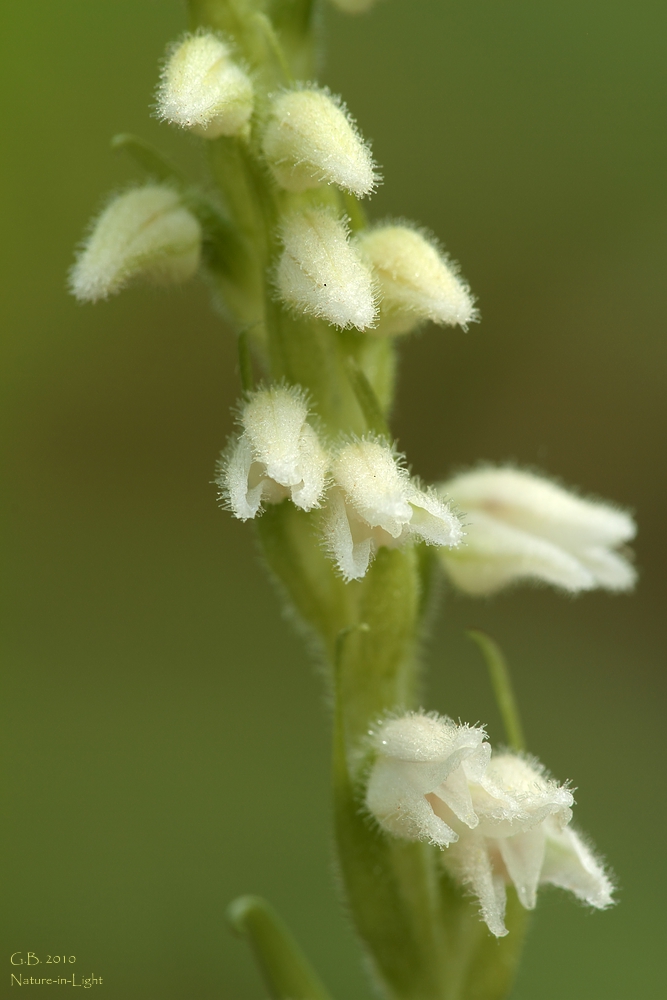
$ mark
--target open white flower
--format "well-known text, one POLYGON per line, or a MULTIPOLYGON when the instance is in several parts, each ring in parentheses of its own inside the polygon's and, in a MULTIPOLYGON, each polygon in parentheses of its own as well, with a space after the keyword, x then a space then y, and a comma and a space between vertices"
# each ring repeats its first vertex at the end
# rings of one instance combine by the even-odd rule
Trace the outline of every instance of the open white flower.
POLYGON ((623 511, 601 502, 584 500, 545 478, 509 467, 487 467, 460 475, 441 485, 440 492, 455 502, 462 512, 466 528, 465 543, 455 552, 441 554, 448 575, 460 589, 474 595, 490 594, 515 581, 522 579, 540 580, 574 592, 600 587, 616 591, 627 590, 634 585, 636 574, 628 560, 616 550, 634 537, 636 529, 632 518, 623 511))
POLYGON ((442 861, 455 878, 469 886, 479 901, 482 916, 494 936, 505 936, 506 885, 513 884, 525 909, 535 908, 538 885, 550 884, 566 889, 594 908, 603 909, 612 903, 613 886, 600 861, 571 827, 573 797, 571 791, 547 776, 539 762, 511 753, 492 755, 483 728, 456 724, 435 714, 410 713, 382 724, 371 739, 376 755, 369 776, 365 799, 367 808, 386 831, 407 840, 421 840, 443 847, 442 861))
POLYGON ((314 208, 288 215, 281 224, 281 237, 284 249, 276 270, 276 285, 283 301, 304 313, 323 319, 341 328, 354 327, 362 331, 373 325, 377 317, 376 290, 371 272, 349 240, 347 227, 344 222, 325 209, 314 208))
POLYGON ((513 884, 522 905, 527 909, 535 908, 538 885, 551 884, 570 890, 581 900, 600 910, 611 904, 613 887, 600 862, 569 825, 572 815, 573 796, 569 790, 546 776, 539 763, 509 753, 493 756, 482 779, 470 782, 470 793, 478 824, 474 829, 463 825, 445 804, 437 810, 439 815, 459 833, 459 838, 442 857, 448 870, 470 887, 479 900, 482 916, 492 933, 499 937, 505 935, 506 885, 513 884))
POLYGON ((371 332, 381 336, 392 336, 410 332, 423 322, 429 320, 437 324, 465 326, 476 319, 477 315, 469 288, 459 275, 455 265, 444 256, 433 240, 414 228, 399 224, 384 224, 360 233, 356 238, 356 243, 378 279, 382 296, 379 325, 371 332))
POLYGON ((280 186, 291 192, 300 192, 324 184, 333 184, 360 197, 370 194, 377 184, 378 177, 370 150, 360 135, 355 124, 342 103, 326 91, 312 86, 307 86, 281 93, 272 100, 269 120, 262 139, 262 149, 273 175, 280 186))
POLYGON ((165 185, 150 184, 126 191, 113 199, 95 222, 70 274, 70 288, 79 301, 97 301, 117 292, 134 278, 141 278, 161 284, 179 283, 192 277, 198 268, 201 253, 202 233, 198 220, 183 204, 178 192, 165 185))
POLYGON ((240 520, 252 519, 261 512, 263 504, 276 504, 288 497, 300 508, 307 511, 319 506, 325 485, 328 458, 315 430, 308 421, 308 406, 301 389, 284 385, 253 392, 243 406, 240 415, 242 432, 231 444, 221 460, 217 480, 221 497, 240 520))
POLYGON ((411 713, 402 717, 385 721, 373 735, 372 741, 377 754, 367 785, 366 806, 384 829, 396 836, 411 840, 425 840, 444 848, 459 839, 451 824, 439 817, 437 803, 445 803, 458 821, 475 828, 477 821, 468 787, 469 780, 483 776, 491 751, 483 728, 455 724, 452 720, 434 714, 411 713))
POLYGON ((429 544, 449 547, 459 544, 462 534, 460 523, 446 503, 431 490, 424 490, 412 479, 392 448, 382 441, 370 437, 345 443, 339 450, 332 461, 333 488, 330 492, 327 504, 326 537, 330 552, 345 580, 359 579, 365 575, 371 560, 380 546, 395 547, 410 541, 424 541, 429 544))
POLYGON ((226 43, 209 31, 187 36, 173 48, 164 67, 158 94, 158 114, 162 119, 187 129, 207 139, 240 134, 245 130, 252 114, 254 102, 253 84, 247 74, 233 59, 226 43))

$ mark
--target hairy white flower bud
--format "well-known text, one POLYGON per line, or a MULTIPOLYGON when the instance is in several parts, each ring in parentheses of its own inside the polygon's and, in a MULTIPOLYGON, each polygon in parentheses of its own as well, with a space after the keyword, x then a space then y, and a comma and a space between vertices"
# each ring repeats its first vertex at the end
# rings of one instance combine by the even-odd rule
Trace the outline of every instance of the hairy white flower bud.
POLYGON ((201 227, 197 219, 183 204, 177 192, 164 185, 146 185, 126 192, 114 198, 94 223, 70 275, 70 288, 80 301, 96 301, 117 292, 133 278, 140 277, 159 283, 179 283, 193 276, 199 265, 202 236, 201 227))
POLYGON ((360 233, 355 240, 362 254, 372 267, 379 282, 382 297, 379 323, 373 334, 390 336, 408 333, 426 319, 438 324, 466 326, 477 318, 474 302, 468 287, 458 274, 457 267, 443 255, 434 242, 417 230, 405 225, 387 224, 360 233))
POLYGON ((508 467, 489 467, 460 475, 442 485, 441 492, 453 500, 464 513, 467 538, 457 553, 442 553, 445 568, 455 584, 468 593, 478 595, 490 594, 515 581, 522 579, 540 580, 573 592, 599 587, 619 591, 631 588, 635 581, 635 571, 626 558, 614 550, 634 537, 636 527, 628 514, 604 503, 584 500, 543 477, 508 467))
POLYGON ((252 518, 261 513, 262 505, 278 503, 289 496, 299 508, 308 511, 318 506, 324 489, 328 458, 313 427, 308 422, 308 405, 300 388, 282 385, 252 393, 242 407, 239 421, 243 431, 231 444, 220 463, 217 481, 221 497, 240 520, 252 518))
POLYGON ((369 148, 362 138, 343 104, 326 91, 311 86, 284 92, 273 99, 271 114, 262 141, 262 149, 272 172, 279 185, 291 192, 300 192, 324 184, 333 184, 360 197, 372 192, 379 180, 369 148))
POLYGON ((600 910, 611 904, 613 887, 601 863, 571 827, 573 797, 571 791, 547 776, 539 762, 510 753, 492 756, 482 728, 454 724, 449 718, 411 713, 384 723, 371 738, 376 755, 367 783, 366 806, 386 831, 403 839, 428 841, 443 848, 443 863, 456 878, 469 885, 479 900, 482 916, 494 936, 505 936, 506 884, 514 884, 521 904, 529 910, 535 908, 538 885, 551 884, 570 890, 581 900, 600 910))
POLYGON ((162 72, 157 107, 159 117, 208 139, 239 134, 245 129, 253 111, 254 95, 252 82, 242 68, 232 59, 229 47, 212 33, 198 33, 188 36, 171 50, 162 72))
POLYGON ((491 749, 482 728, 455 724, 451 719, 439 717, 435 714, 411 713, 398 719, 389 719, 373 735, 372 741, 377 754, 369 779, 366 795, 366 806, 384 829, 396 836, 411 840, 425 840, 444 848, 458 839, 458 833, 434 811, 433 800, 445 803, 464 824, 473 827, 477 824, 468 787, 469 780, 483 775, 490 757, 491 749))
POLYGON ((373 325, 377 314, 375 288, 371 273, 349 241, 346 225, 327 210, 314 208, 290 215, 284 219, 281 228, 281 237, 284 249, 276 270, 276 284, 281 297, 286 303, 307 314, 323 319, 342 328, 354 327, 362 331, 373 325))
POLYGON ((471 888, 479 900, 482 916, 492 933, 499 938, 507 933, 504 921, 507 884, 513 884, 522 905, 527 909, 535 908, 538 885, 551 884, 570 890, 581 900, 600 910, 611 904, 613 887, 600 862, 569 825, 572 815, 573 796, 569 790, 546 776, 540 763, 508 753, 492 757, 482 779, 469 783, 472 803, 479 822, 475 829, 459 824, 447 806, 439 810, 445 822, 451 821, 460 836, 443 858, 446 867, 471 888))
POLYGON ((460 523, 447 505, 431 490, 422 490, 411 477, 393 450, 385 443, 372 439, 361 439, 344 444, 332 461, 333 488, 328 498, 326 524, 326 540, 332 557, 346 580, 363 578, 379 546, 396 547, 410 541, 420 541, 439 546, 453 546, 459 544, 462 534, 460 523))

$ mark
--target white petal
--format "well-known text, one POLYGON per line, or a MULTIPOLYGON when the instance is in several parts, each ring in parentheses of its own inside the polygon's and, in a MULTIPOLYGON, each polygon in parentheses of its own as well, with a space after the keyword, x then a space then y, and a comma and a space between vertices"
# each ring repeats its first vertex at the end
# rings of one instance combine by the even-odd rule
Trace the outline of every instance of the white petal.
POLYGON ((545 478, 513 468, 501 467, 482 469, 463 474, 448 482, 444 487, 454 500, 464 510, 481 510, 497 519, 549 540, 572 551, 588 546, 616 547, 632 539, 636 531, 634 523, 627 513, 603 503, 583 499, 545 478))
POLYGON ((255 517, 261 509, 262 497, 265 486, 265 468, 263 464, 254 462, 252 444, 245 435, 241 435, 229 448, 221 463, 220 474, 216 481, 221 489, 221 495, 237 518, 245 520, 255 517))
POLYGON ((547 540, 502 522, 482 511, 467 511, 463 516, 466 533, 461 545, 456 551, 439 553, 446 571, 458 588, 471 595, 484 595, 491 594, 516 581, 524 579, 540 580, 574 593, 595 588, 596 575, 581 559, 547 540))
POLYGON ((375 187, 378 179, 370 151, 343 105, 325 91, 312 87, 305 87, 283 93, 273 100, 270 118, 262 140, 262 150, 276 179, 283 188, 293 192, 299 192, 324 184, 334 184, 360 197, 369 194, 375 187))
POLYGON ((503 877, 494 870, 484 838, 476 833, 471 833, 450 848, 442 857, 446 867, 465 883, 469 885, 479 900, 482 916, 492 934, 497 937, 503 937, 508 933, 504 920, 506 905, 506 891, 503 877))
POLYGON ((572 891, 579 899, 598 909, 603 909, 612 904, 613 884, 606 874, 602 864, 575 831, 568 827, 560 830, 553 824, 548 824, 547 829, 546 853, 540 881, 572 891))
POLYGON ((327 547, 339 570, 346 581, 361 579, 366 574, 373 554, 372 535, 370 527, 364 522, 346 505, 344 497, 340 489, 335 488, 330 491, 327 501, 324 529, 327 547))
POLYGON ((276 271, 276 282, 281 298, 304 313, 318 317, 342 328, 354 327, 362 331, 375 324, 377 312, 374 282, 369 269, 349 242, 347 230, 343 222, 324 209, 309 209, 288 216, 282 223, 281 234, 284 249, 276 271))
POLYGON ((394 835, 410 840, 423 840, 444 847, 457 840, 457 835, 451 827, 436 815, 414 780, 415 771, 423 766, 379 757, 372 770, 366 793, 366 806, 383 828, 394 835))
POLYGON ((335 481, 344 493, 346 500, 371 527, 381 527, 394 538, 400 538, 404 527, 412 520, 413 510, 408 500, 412 490, 408 475, 398 464, 392 451, 386 444, 372 440, 361 440, 344 445, 339 451, 332 464, 332 471, 335 481))
POLYGON ((301 482, 291 486, 291 497, 296 506, 307 511, 319 506, 325 485, 328 462, 328 457, 321 445, 317 433, 307 422, 302 429, 299 442, 299 453, 298 472, 301 476, 301 482))
POLYGON ((458 518, 444 501, 431 489, 426 491, 415 488, 409 495, 409 502, 413 509, 409 525, 410 534, 415 535, 428 544, 449 547, 455 547, 461 543, 463 536, 462 526, 458 518))
POLYGON ((536 905, 536 895, 545 854, 545 834, 542 824, 534 829, 496 841, 500 853, 509 875, 516 889, 521 904, 527 909, 534 909, 536 905))

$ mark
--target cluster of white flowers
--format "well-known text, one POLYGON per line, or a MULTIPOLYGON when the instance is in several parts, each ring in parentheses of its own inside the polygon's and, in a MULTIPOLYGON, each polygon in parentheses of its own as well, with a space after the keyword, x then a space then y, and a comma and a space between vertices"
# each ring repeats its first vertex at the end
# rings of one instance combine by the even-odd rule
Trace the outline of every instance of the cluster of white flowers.
POLYGON ((325 505, 324 531, 327 547, 345 580, 363 578, 378 547, 395 547, 418 539, 440 547, 460 544, 461 525, 446 503, 431 489, 423 489, 402 464, 401 458, 385 441, 371 437, 346 441, 334 448, 326 450, 310 420, 305 394, 298 388, 282 385, 250 393, 239 411, 240 434, 234 438, 221 459, 218 478, 221 498, 237 517, 244 520, 260 515, 264 505, 278 503, 287 498, 306 511, 325 505))
POLYGON ((488 594, 519 579, 541 580, 574 591, 593 588, 626 589, 635 581, 630 563, 613 549, 634 535, 634 524, 628 515, 600 502, 585 501, 542 477, 509 468, 488 468, 456 477, 436 490, 423 487, 406 469, 401 455, 383 439, 371 436, 345 440, 332 447, 325 447, 309 418, 309 406, 301 389, 284 385, 250 393, 240 410, 241 433, 233 440, 221 460, 218 480, 223 500, 242 521, 260 515, 265 504, 276 504, 287 498, 306 511, 325 505, 323 527, 325 544, 344 579, 362 579, 378 549, 422 541, 438 547, 445 570, 459 588, 473 595, 488 594), (451 508, 453 500, 460 515, 451 508))
POLYGON ((570 825, 574 801, 571 790, 549 778, 537 761, 512 753, 493 754, 482 728, 455 724, 452 720, 431 714, 412 713, 384 722, 371 737, 376 755, 366 789, 366 806, 384 830, 397 837, 428 842, 443 848, 443 863, 455 878, 469 886, 479 901, 482 916, 493 935, 505 936, 506 885, 513 884, 523 907, 534 909, 538 885, 551 884, 572 891, 578 898, 599 910, 611 905, 613 886, 601 863, 570 825))

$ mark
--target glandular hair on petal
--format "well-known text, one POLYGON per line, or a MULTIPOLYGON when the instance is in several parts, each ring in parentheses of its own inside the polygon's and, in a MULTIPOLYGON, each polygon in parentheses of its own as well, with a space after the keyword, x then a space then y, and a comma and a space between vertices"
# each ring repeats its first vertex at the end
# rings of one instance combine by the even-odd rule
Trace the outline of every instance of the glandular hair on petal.
POLYGON ((478 318, 473 299, 467 284, 459 276, 457 267, 441 252, 434 241, 415 228, 402 224, 385 224, 360 233, 355 239, 362 254, 372 267, 379 282, 382 296, 380 320, 374 334, 391 336, 406 333, 427 319, 438 324, 466 326, 478 318))
POLYGON ((347 501, 362 519, 372 527, 380 527, 397 539, 414 514, 409 499, 412 489, 408 473, 400 464, 392 448, 383 441, 372 439, 362 439, 346 443, 339 450, 332 463, 332 472, 335 482, 341 489, 347 501))
POLYGON ((208 139, 239 134, 245 129, 253 111, 254 101, 253 85, 248 75, 233 59, 228 45, 215 35, 204 31, 186 37, 172 49, 165 64, 158 92, 158 111, 159 117, 208 139))
POLYGON ((276 285, 281 298, 287 304, 309 315, 324 319, 338 327, 365 330, 372 326, 376 319, 376 291, 371 273, 349 241, 345 223, 327 210, 314 208, 291 214, 283 220, 280 233, 284 248, 276 269, 276 285))
POLYGON ((324 184, 333 184, 360 197, 369 194, 376 186, 378 177, 368 145, 362 139, 353 121, 340 101, 324 90, 309 86, 284 92, 273 99, 270 116, 262 138, 262 150, 276 181, 288 191, 299 192, 324 184))
POLYGON ((179 283, 193 276, 199 266, 202 238, 200 222, 183 204, 178 192, 165 185, 150 184, 129 190, 113 199, 94 223, 70 275, 70 288, 80 301, 97 301, 117 292, 133 278, 140 277, 158 283, 179 283))

